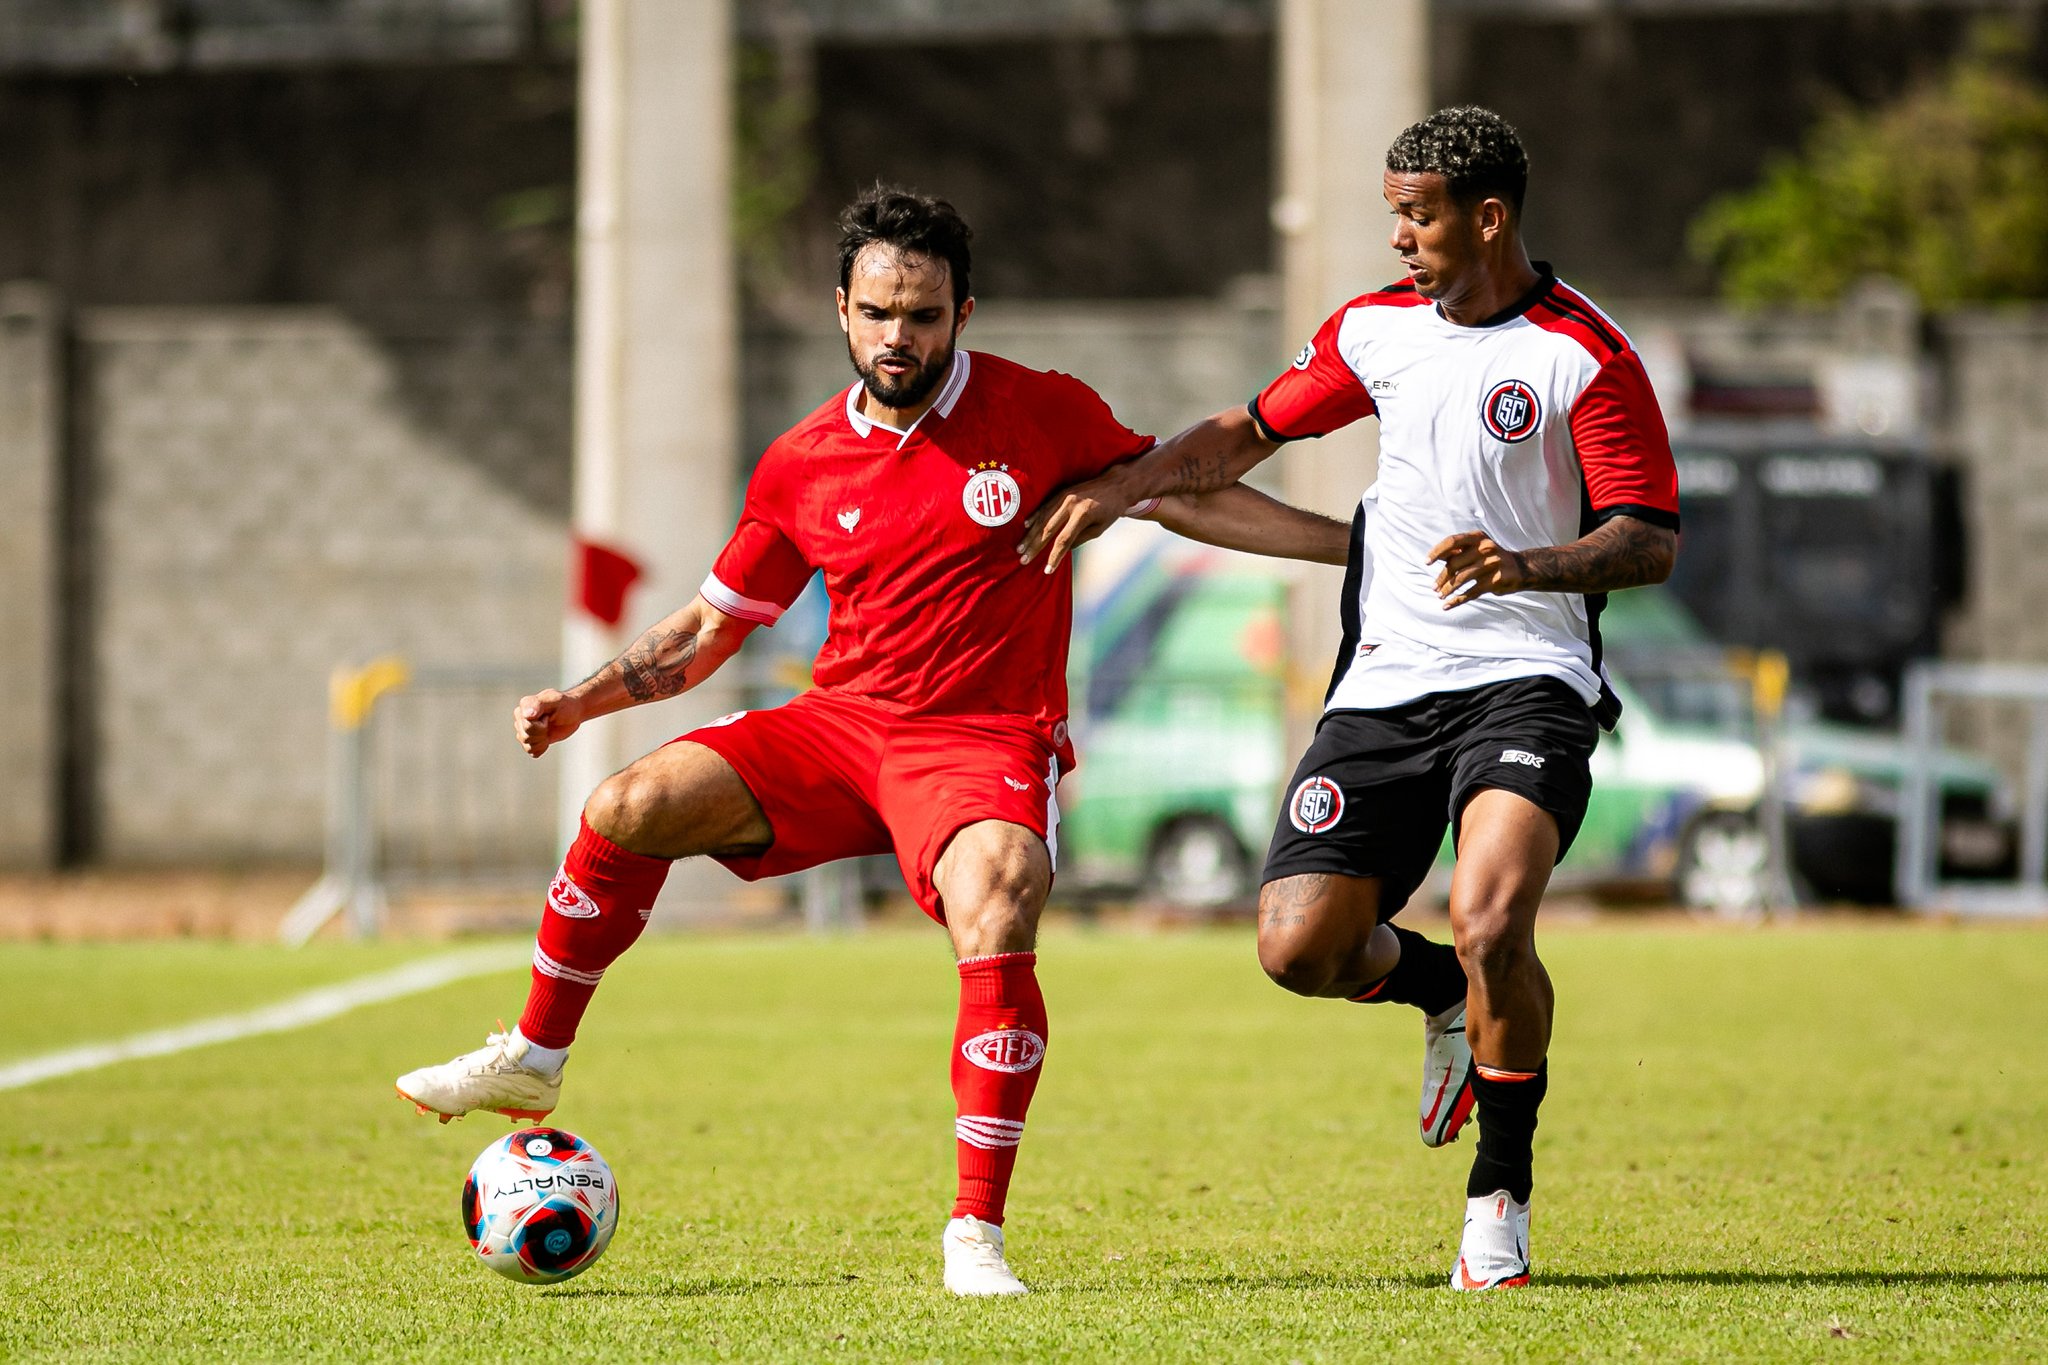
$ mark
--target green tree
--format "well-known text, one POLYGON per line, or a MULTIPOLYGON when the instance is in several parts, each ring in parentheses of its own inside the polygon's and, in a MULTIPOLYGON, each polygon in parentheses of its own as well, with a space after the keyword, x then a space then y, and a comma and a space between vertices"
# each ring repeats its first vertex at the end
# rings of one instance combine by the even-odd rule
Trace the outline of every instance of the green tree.
POLYGON ((2048 298, 2048 91, 2022 67, 2022 46, 2010 26, 1988 23, 1976 28, 1965 51, 1940 79, 1876 110, 1834 109, 1815 124, 1798 155, 1774 157, 1756 187, 1712 201, 1691 225, 1693 253, 1715 269, 1723 296, 1738 302, 1832 302, 1860 277, 1885 273, 1906 282, 1930 309, 1966 302, 2048 298))

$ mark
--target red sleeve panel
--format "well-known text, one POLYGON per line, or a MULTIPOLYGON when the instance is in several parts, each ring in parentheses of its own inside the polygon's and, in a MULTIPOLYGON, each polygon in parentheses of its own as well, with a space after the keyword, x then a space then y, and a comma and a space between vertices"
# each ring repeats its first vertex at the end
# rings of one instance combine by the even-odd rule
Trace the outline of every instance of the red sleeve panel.
POLYGON ((750 485, 738 527, 721 552, 699 592, 712 606, 732 617, 772 626, 802 592, 812 575, 813 567, 763 508, 759 475, 750 485))
POLYGON ((1071 460, 1065 476, 1068 482, 1092 478, 1118 463, 1145 453, 1157 444, 1157 438, 1132 431, 1117 418, 1105 400, 1082 380, 1052 371, 1048 377, 1055 381, 1056 431, 1071 460))
POLYGON ((1375 413, 1376 408, 1363 383, 1338 351, 1339 330, 1348 313, 1365 300, 1356 300, 1329 318, 1295 359, 1290 368, 1273 381, 1250 403, 1250 412, 1262 435, 1271 441, 1281 442, 1321 436, 1375 413))
POLYGON ((1679 524, 1677 475, 1666 427, 1641 360, 1632 349, 1615 351, 1581 395, 1570 413, 1570 425, 1595 526, 1617 515, 1628 515, 1677 531, 1679 524))

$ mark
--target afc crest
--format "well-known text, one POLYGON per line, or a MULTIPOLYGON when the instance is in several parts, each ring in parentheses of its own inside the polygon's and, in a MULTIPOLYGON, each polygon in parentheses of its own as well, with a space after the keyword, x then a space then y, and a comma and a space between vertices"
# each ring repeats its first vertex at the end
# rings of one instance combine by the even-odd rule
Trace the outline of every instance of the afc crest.
POLYGON ((979 466, 965 485, 962 498, 963 506, 970 519, 984 527, 1002 526, 1013 520, 1021 508, 1021 491, 1017 481, 1007 472, 1007 466, 991 465, 979 466))

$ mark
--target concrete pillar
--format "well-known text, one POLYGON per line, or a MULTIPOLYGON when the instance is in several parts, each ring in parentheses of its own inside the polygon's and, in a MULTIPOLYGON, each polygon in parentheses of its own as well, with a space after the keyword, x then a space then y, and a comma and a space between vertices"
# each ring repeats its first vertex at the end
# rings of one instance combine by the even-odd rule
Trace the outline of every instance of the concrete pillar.
MULTIPOLYGON (((1281 0, 1278 7, 1279 195, 1272 214, 1280 236, 1284 329, 1290 356, 1343 301, 1400 277, 1381 188, 1386 149, 1401 130, 1429 111, 1427 0, 1281 0)), ((1377 424, 1369 421, 1323 439, 1293 444, 1280 456, 1287 499, 1348 520, 1362 492, 1375 476, 1377 424)), ((1294 595, 1291 613, 1294 729, 1305 743, 1341 635, 1338 616, 1341 579, 1333 573, 1306 574, 1294 595)))
POLYGON ((38 869, 50 867, 59 857, 62 652, 59 617, 62 571, 62 394, 59 364, 59 308, 52 292, 40 284, 12 283, 0 287, 0 487, 8 491, 6 515, 0 525, 0 674, 0 695, 8 699, 9 722, 0 728, 0 867, 38 869))
MULTIPOLYGON (((565 672, 579 679, 615 655, 648 625, 689 600, 733 525, 738 428, 737 331, 729 205, 732 19, 728 0, 583 0, 581 18, 574 521, 577 533, 628 552, 646 572, 628 599, 622 627, 609 631, 572 609, 565 627, 565 672)), ((569 831, 587 794, 602 778, 673 735, 738 706, 738 669, 728 669, 688 695, 597 722, 563 748, 563 811, 569 831)), ((713 864, 680 863, 662 901, 664 915, 710 907, 737 885, 713 864)))

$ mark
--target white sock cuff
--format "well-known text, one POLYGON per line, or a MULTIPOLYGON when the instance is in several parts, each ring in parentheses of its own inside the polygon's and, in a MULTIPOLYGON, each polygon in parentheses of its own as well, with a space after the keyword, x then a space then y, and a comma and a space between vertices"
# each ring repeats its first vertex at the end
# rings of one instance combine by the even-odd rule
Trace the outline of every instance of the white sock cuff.
POLYGON ((555 1048, 543 1047, 526 1038, 515 1025, 513 1036, 525 1045, 526 1049, 521 1059, 521 1065, 530 1070, 545 1074, 551 1074, 561 1069, 569 1053, 569 1047, 555 1048))

